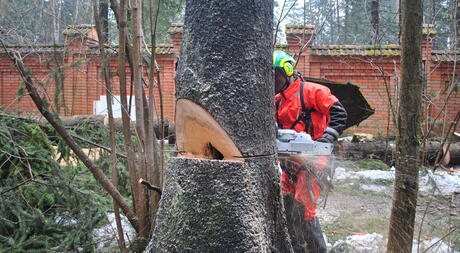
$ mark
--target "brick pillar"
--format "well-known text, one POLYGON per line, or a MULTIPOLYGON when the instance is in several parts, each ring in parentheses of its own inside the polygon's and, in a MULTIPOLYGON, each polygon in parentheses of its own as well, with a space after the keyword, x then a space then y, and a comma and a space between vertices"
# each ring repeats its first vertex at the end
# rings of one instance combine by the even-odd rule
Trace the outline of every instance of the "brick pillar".
MULTIPOLYGON (((93 114, 93 102, 95 99, 96 93, 91 90, 88 90, 89 87, 96 87, 98 74, 97 73, 89 78, 90 74, 88 71, 88 64, 77 66, 65 70, 65 87, 66 91, 71 93, 65 98, 68 106, 72 105, 69 112, 70 115, 89 114, 93 114), (89 85, 88 80, 94 81, 89 85)), ((97 34, 95 25, 89 24, 84 24, 80 25, 72 25, 67 27, 63 32, 65 45, 64 58, 64 62, 69 65, 84 59, 89 60, 89 54, 92 48, 99 48, 97 34)))
POLYGON ((94 25, 88 24, 84 24, 80 25, 76 25, 68 26, 63 32, 65 44, 69 52, 76 53, 85 53, 92 47, 98 47, 98 39, 96 29, 94 25))
MULTIPOLYGON (((424 62, 425 66, 425 73, 428 74, 430 73, 431 65, 431 56, 433 48, 433 46, 435 42, 435 38, 434 38, 437 32, 434 25, 432 24, 424 24, 423 27, 422 48, 422 61, 424 62)), ((429 78, 428 75, 427 78, 429 78)))
POLYGON ((169 28, 168 30, 173 46, 174 53, 178 56, 180 52, 183 34, 183 24, 177 23, 172 23, 169 28))
POLYGON ((286 38, 288 45, 288 51, 296 60, 300 54, 297 65, 296 70, 300 72, 305 76, 311 76, 310 61, 310 57, 311 45, 313 44, 315 37, 315 25, 291 25, 287 24, 285 30, 286 28, 286 38))

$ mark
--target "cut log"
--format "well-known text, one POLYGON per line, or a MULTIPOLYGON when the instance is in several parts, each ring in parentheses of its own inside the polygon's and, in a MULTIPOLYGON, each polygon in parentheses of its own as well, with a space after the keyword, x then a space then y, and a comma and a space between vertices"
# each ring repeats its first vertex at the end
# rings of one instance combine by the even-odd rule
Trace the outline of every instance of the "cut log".
POLYGON ((227 1, 216 0, 202 1, 188 0, 186 6, 183 43, 176 79, 176 131, 177 145, 182 157, 171 158, 166 169, 165 184, 156 220, 154 233, 146 252, 292 252, 281 200, 279 176, 275 167, 276 154, 273 100, 274 92, 272 70, 272 38, 273 0, 247 1, 243 0, 227 1))
MULTIPOLYGON (((368 142, 358 143, 343 141, 337 144, 334 149, 334 154, 339 158, 345 160, 358 160, 371 157, 375 159, 381 160, 390 165, 394 164, 394 157, 395 148, 394 144, 390 144, 387 149, 386 143, 380 142, 368 142)), ((452 143, 447 151, 445 146, 442 150, 446 154, 441 162, 442 165, 454 164, 456 165, 460 164, 460 143, 452 143)), ((433 164, 436 158, 437 154, 441 149, 441 142, 427 142, 426 147, 426 152, 425 156, 429 164, 433 164)))

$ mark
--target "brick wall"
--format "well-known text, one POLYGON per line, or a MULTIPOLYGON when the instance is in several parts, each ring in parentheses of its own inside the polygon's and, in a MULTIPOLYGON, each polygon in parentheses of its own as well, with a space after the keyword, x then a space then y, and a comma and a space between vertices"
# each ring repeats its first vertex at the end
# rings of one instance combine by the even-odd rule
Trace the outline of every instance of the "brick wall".
MULTIPOLYGON (((306 26, 305 30, 300 26, 287 25, 286 30, 287 44, 280 47, 297 57, 302 48, 298 62, 297 69, 306 76, 317 78, 324 78, 338 82, 351 82, 358 85, 371 106, 375 109, 375 114, 349 131, 354 131, 386 134, 389 127, 389 134, 394 134, 394 129, 389 108, 390 100, 393 105, 397 104, 400 64, 400 45, 387 45, 377 48, 370 46, 314 46, 314 26, 306 26)), ((100 74, 101 64, 94 31, 91 26, 85 25, 65 30, 66 45, 54 46, 10 46, 10 50, 20 52, 24 57, 26 65, 32 70, 36 84, 42 83, 43 87, 40 91, 52 101, 55 87, 52 69, 57 69, 52 57, 57 54, 57 61, 62 66, 64 77, 63 90, 65 106, 60 111, 63 116, 93 114, 93 102, 105 93, 100 74)), ((430 102, 424 104, 425 111, 424 120, 438 119, 435 130, 440 134, 447 130, 448 126, 460 108, 460 98, 456 91, 449 94, 449 84, 455 70, 459 81, 460 69, 454 62, 460 58, 458 52, 431 50, 436 34, 430 25, 424 28, 423 59, 427 78, 425 98, 430 102), (444 101, 448 101, 447 107, 444 101)), ((159 45, 155 51, 160 69, 160 73, 165 115, 171 122, 174 118, 175 90, 174 79, 176 58, 180 51, 182 36, 182 25, 173 23, 169 31, 173 43, 169 45, 159 45)), ((0 109, 11 113, 38 112, 27 94, 19 97, 17 92, 21 82, 18 73, 2 50, 0 54, 0 109)), ((113 72, 117 71, 116 51, 110 50, 113 54, 110 62, 113 72)), ((113 76, 114 95, 119 95, 118 84, 118 76, 113 76)), ((154 89, 157 110, 159 113, 159 98, 158 89, 154 89)), ((126 66, 129 84, 129 67, 126 66)), ((146 74, 144 79, 149 82, 146 74)), ((424 126, 424 132, 428 127, 424 126)))
MULTIPOLYGON (((301 54, 297 66, 297 70, 310 77, 317 78, 323 78, 333 81, 346 83, 351 82, 359 86, 361 91, 375 111, 373 115, 356 127, 350 128, 350 132, 364 132, 376 134, 395 134, 390 106, 390 99, 392 105, 397 108, 400 67, 400 45, 386 45, 378 47, 369 46, 333 45, 326 46, 307 46, 301 54)), ((425 114, 421 117, 424 121, 423 132, 427 132, 430 124, 425 124, 437 118, 434 130, 436 134, 441 135, 447 130, 451 122, 460 110, 460 95, 455 91, 449 94, 448 87, 456 72, 457 78, 457 91, 460 85, 460 68, 455 66, 455 62, 460 60, 460 52, 446 51, 436 51, 432 50, 436 34, 432 25, 424 25, 424 38, 422 46, 423 52, 423 62, 427 79, 426 81, 424 110, 425 114)), ((312 44, 314 40, 314 29, 310 26, 305 27, 288 25, 286 29, 288 46, 288 52, 297 58, 301 46, 308 42, 312 44)), ((397 116, 397 109, 394 110, 397 116)))
MULTIPOLYGON (((56 90, 55 72, 59 64, 63 77, 61 92, 62 96, 59 103, 61 104, 60 113, 65 116, 93 114, 93 103, 106 93, 100 74, 101 68, 101 61, 95 32, 92 26, 83 25, 64 30, 65 44, 56 46, 48 45, 20 46, 22 45, 9 46, 8 51, 17 52, 23 56, 25 64, 33 73, 33 80, 37 86, 42 83, 41 94, 47 97, 51 104, 55 106, 53 95, 56 90)), ((21 96, 17 92, 21 82, 20 76, 5 53, 1 49, 0 54, 0 109, 9 113, 37 113, 37 110, 27 93, 21 96)), ((160 77, 165 116, 170 120, 174 119, 175 91, 174 81, 176 56, 173 45, 158 45, 156 52, 156 57, 160 70, 160 77)), ((116 51, 107 48, 112 55, 110 60, 111 72, 116 73, 118 66, 116 51)), ((159 89, 154 89, 156 109, 159 117, 160 111, 160 102, 159 89)), ((114 75, 112 81, 115 95, 119 95, 119 88, 118 77, 114 75)), ((126 92, 130 95, 130 68, 126 65, 128 87, 126 92)), ((144 81, 148 83, 147 65, 145 67, 144 81)), ((148 95, 148 89, 145 90, 148 95)))

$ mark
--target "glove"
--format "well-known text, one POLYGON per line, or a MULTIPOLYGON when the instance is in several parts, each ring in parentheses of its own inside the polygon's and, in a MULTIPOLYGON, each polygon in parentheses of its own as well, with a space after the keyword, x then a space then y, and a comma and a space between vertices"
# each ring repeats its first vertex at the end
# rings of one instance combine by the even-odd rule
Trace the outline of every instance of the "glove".
POLYGON ((335 136, 332 135, 326 132, 327 133, 324 133, 322 137, 316 140, 317 142, 328 143, 333 143, 334 139, 335 141, 335 136))

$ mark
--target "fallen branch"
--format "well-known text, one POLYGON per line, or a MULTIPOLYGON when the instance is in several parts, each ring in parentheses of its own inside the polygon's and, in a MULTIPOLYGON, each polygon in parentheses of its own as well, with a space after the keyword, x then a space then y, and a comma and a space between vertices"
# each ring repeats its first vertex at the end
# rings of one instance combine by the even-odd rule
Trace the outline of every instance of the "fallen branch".
MULTIPOLYGON (((95 146, 104 150, 110 153, 113 151, 109 148, 94 142, 86 139, 82 137, 77 135, 71 134, 71 136, 84 142, 91 145, 95 146)), ((127 156, 123 154, 119 153, 116 153, 117 156, 124 159, 127 159, 127 156)))

